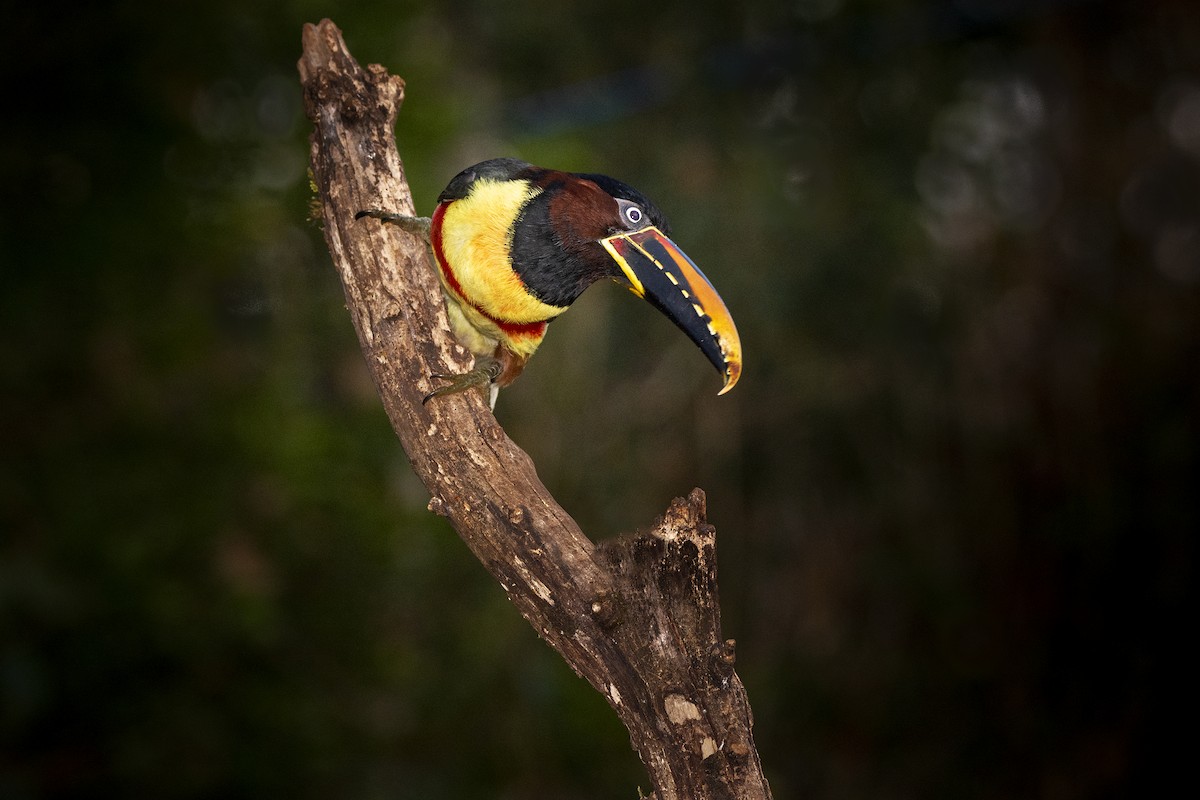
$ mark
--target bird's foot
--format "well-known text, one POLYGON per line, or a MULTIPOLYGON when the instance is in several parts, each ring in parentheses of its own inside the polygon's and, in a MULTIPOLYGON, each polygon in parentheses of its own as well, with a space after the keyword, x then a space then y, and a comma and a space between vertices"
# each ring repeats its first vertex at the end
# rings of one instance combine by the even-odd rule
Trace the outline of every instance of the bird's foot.
POLYGON ((384 223, 395 224, 407 232, 419 236, 427 242, 429 241, 432 221, 430 217, 420 217, 410 216, 389 212, 379 209, 367 209, 358 212, 354 215, 356 220, 366 217, 376 218, 384 223))
POLYGON ((451 381, 446 385, 438 388, 426 395, 422 401, 423 405, 433 398, 458 393, 473 388, 482 388, 487 387, 491 389, 489 396, 490 405, 494 407, 496 392, 495 382, 502 372, 502 365, 500 361, 490 356, 477 356, 474 368, 466 373, 454 375, 434 374, 432 378, 451 381))

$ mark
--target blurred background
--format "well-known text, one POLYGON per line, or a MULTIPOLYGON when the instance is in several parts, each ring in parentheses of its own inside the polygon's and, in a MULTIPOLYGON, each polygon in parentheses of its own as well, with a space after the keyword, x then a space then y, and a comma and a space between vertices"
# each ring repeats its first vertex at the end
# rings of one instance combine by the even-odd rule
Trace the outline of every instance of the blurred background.
POLYGON ((727 397, 709 363, 662 317, 615 286, 596 286, 558 323, 520 381, 500 396, 496 414, 562 503, 597 540, 649 525, 673 497, 702 486, 718 533, 724 634, 738 639, 738 667, 754 708, 758 747, 777 798, 1100 798, 1155 794, 1189 756, 1195 687, 1184 606, 1195 571, 1200 445, 1200 18, 1191 2, 751 0, 747 3, 379 2, 129 2, 60 7, 26 3, 6 11, 0 163, 5 199, 0 248, 0 797, 634 798, 651 787, 614 713, 537 638, 441 518, 431 514, 370 384, 319 228, 308 221, 307 134, 296 71, 302 23, 334 18, 361 63, 381 63, 409 84, 395 134, 421 212, 461 167, 498 155, 622 178, 658 201, 681 244, 718 287, 741 328, 746 373, 727 397))

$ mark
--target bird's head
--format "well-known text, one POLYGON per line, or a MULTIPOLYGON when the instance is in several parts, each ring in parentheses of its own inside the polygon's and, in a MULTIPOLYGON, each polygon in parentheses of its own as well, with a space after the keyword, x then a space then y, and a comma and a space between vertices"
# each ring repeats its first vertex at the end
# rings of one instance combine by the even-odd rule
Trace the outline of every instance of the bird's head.
POLYGON ((565 309, 591 284, 605 277, 622 284, 660 310, 694 342, 724 377, 723 395, 739 380, 742 364, 740 340, 734 322, 722 299, 702 272, 667 235, 669 228, 664 215, 649 199, 629 185, 608 176, 547 170, 518 160, 505 158, 486 161, 468 168, 453 179, 439 197, 440 205, 495 194, 500 200, 483 203, 481 211, 507 217, 508 260, 524 291, 544 305, 565 309))

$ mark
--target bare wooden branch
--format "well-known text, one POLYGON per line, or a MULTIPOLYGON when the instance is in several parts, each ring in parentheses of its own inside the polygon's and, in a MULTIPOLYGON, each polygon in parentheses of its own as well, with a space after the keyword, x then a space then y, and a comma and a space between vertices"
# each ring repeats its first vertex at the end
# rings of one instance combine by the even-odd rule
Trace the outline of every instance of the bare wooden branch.
POLYGON ((482 393, 468 392, 421 404, 433 373, 457 373, 470 367, 470 355, 451 338, 438 282, 422 240, 393 226, 353 218, 360 209, 383 208, 412 214, 413 205, 393 136, 395 117, 404 95, 404 82, 375 64, 364 69, 350 56, 338 27, 328 20, 303 29, 303 53, 299 66, 307 114, 312 122, 311 159, 329 249, 342 281, 351 318, 388 415, 414 469, 431 494, 430 511, 445 516, 535 629, 582 676, 606 697, 628 729, 635 748, 649 772, 657 800, 766 799, 771 796, 753 743, 750 707, 734 666, 734 641, 721 639, 714 529, 705 522, 705 496, 699 489, 675 501, 650 531, 595 547, 542 484, 529 457, 508 438, 490 411, 482 393))

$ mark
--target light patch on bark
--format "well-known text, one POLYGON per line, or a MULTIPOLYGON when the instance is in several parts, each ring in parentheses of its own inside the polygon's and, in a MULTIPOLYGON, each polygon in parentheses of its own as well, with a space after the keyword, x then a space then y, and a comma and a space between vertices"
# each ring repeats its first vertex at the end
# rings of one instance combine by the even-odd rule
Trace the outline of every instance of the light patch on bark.
POLYGON ((539 580, 530 576, 529 579, 530 586, 536 595, 549 605, 555 604, 551 591, 546 585, 539 580))
POLYGON ((678 726, 690 720, 699 720, 701 716, 698 707, 692 702, 680 694, 668 694, 664 700, 664 707, 670 721, 678 726))

